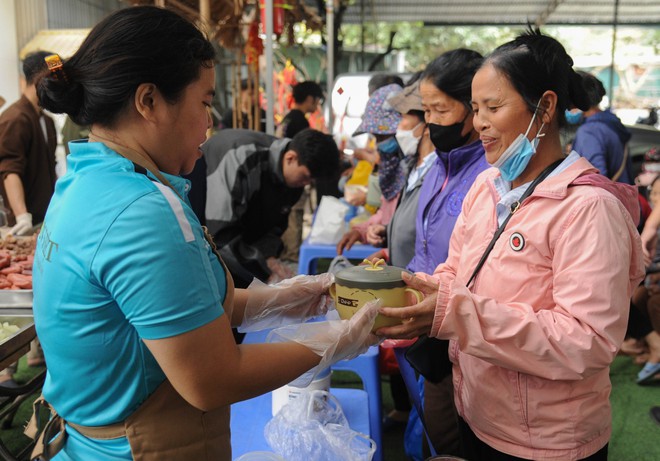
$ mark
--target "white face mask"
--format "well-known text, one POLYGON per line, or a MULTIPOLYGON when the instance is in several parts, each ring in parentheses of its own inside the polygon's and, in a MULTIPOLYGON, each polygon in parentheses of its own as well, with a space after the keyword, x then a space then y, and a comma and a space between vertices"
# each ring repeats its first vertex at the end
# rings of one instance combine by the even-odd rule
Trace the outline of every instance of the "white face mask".
POLYGON ((421 122, 411 130, 405 130, 397 129, 395 137, 403 154, 407 156, 415 154, 419 143, 422 135, 418 136, 420 137, 414 136, 414 131, 424 122, 421 122))

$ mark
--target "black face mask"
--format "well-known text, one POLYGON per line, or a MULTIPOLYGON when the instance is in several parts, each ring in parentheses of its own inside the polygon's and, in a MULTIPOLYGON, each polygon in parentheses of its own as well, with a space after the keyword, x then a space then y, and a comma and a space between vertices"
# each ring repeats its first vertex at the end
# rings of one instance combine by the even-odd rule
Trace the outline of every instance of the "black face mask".
POLYGON ((460 122, 452 125, 446 126, 430 123, 428 124, 430 137, 433 144, 439 152, 448 152, 458 147, 463 146, 470 137, 470 133, 468 133, 464 136, 460 135, 463 130, 465 121, 470 112, 468 111, 464 119, 460 122))

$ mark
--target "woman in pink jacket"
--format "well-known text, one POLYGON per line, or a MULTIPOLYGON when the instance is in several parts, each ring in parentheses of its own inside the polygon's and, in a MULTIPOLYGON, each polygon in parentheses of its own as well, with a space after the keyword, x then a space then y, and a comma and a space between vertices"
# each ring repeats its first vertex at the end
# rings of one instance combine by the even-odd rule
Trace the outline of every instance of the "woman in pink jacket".
POLYGON ((611 428, 609 367, 624 337, 631 293, 645 275, 640 242, 635 226, 639 213, 635 189, 609 181, 576 152, 563 156, 558 129, 564 124, 564 109, 588 106, 579 77, 572 69, 572 60, 558 41, 531 29, 514 40, 496 49, 475 75, 472 86, 474 125, 480 135, 488 162, 494 166, 477 177, 465 200, 451 239, 448 259, 430 275, 405 276, 407 283, 426 294, 423 302, 407 308, 381 308, 381 313, 404 320, 402 325, 381 329, 377 333, 394 338, 410 338, 423 334, 451 340, 449 352, 453 365, 453 379, 465 456, 470 460, 606 460, 611 428), (486 250, 499 228, 504 229, 490 251, 486 250))

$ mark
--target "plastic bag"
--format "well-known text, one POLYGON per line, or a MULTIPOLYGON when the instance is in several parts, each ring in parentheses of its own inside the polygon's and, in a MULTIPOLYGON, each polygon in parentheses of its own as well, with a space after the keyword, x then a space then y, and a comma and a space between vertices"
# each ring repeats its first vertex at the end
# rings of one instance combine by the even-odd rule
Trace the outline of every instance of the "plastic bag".
POLYGON ((313 244, 327 244, 336 245, 344 234, 345 230, 345 215, 350 207, 335 197, 326 195, 322 197, 321 201, 315 215, 310 235, 309 242, 313 244))
POLYGON ((364 434, 354 431, 350 428, 339 403, 334 396, 325 391, 316 390, 303 393, 296 399, 286 404, 266 426, 264 430, 265 438, 272 450, 289 461, 370 461, 376 450, 376 443, 364 434))

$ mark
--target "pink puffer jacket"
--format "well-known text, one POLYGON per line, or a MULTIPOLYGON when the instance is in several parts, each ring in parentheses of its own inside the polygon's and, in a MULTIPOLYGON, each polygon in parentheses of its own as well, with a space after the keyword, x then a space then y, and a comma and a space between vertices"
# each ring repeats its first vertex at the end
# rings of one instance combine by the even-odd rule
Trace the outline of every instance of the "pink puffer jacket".
POLYGON ((470 190, 452 236, 448 260, 438 267, 432 277, 441 283, 432 336, 450 340, 450 357, 454 365, 455 400, 459 412, 478 437, 497 450, 519 457, 537 460, 573 460, 587 457, 602 448, 609 440, 611 428, 609 367, 624 337, 628 316, 631 293, 644 276, 641 246, 635 224, 639 216, 637 194, 633 187, 614 183, 603 177, 582 157, 563 172, 542 182, 513 216, 469 290, 465 286, 497 227, 495 206, 499 199, 492 182, 499 173, 495 168, 481 174, 470 190))

